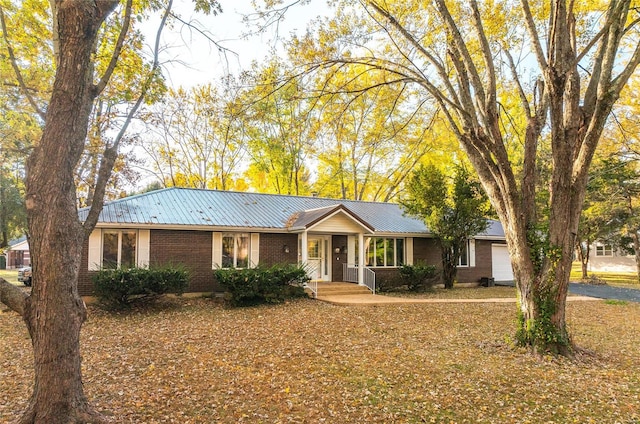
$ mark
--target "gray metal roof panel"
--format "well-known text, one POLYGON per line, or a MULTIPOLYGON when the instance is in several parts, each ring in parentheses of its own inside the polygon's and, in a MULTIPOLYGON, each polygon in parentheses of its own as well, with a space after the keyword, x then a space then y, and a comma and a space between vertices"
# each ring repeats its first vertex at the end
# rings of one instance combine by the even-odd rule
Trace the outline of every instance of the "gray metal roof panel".
MULTIPOLYGON (((119 199, 105 204, 98 223, 128 225, 151 225, 202 226, 274 229, 286 229, 293 214, 318 209, 342 205, 380 233, 428 233, 424 221, 405 215, 398 204, 297 196, 180 188, 168 188, 119 199)), ((487 235, 505 236, 501 226, 498 222, 487 230, 487 235)), ((87 217, 88 208, 79 211, 81 220, 87 217)))

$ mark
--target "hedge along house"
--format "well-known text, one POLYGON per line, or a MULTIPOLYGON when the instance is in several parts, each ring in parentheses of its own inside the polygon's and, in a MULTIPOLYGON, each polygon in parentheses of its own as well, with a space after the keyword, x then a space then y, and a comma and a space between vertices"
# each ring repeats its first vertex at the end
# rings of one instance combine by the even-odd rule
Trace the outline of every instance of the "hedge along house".
MULTIPOLYGON (((103 268, 180 264, 189 268, 191 281, 188 292, 209 292, 220 290, 211 272, 217 268, 242 268, 288 263, 303 263, 313 281, 345 281, 371 286, 375 278, 379 282, 397 277, 399 265, 420 263, 440 265, 440 249, 421 220, 406 216, 398 204, 293 196, 177 188, 169 188, 116 200, 105 205, 98 222, 86 245, 80 272, 79 289, 82 295, 92 294, 91 273, 103 268)), ((493 221, 486 233, 469 240, 459 264, 458 282, 476 282, 485 277, 508 280, 513 279, 503 231, 499 222, 493 221)), ((79 212, 81 220, 89 211, 85 209, 79 212)))

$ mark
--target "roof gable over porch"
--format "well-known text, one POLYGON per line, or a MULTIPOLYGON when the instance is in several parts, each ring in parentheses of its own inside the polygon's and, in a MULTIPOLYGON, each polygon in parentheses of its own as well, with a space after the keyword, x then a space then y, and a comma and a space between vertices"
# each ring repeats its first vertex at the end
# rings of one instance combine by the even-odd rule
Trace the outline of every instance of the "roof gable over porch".
POLYGON ((292 215, 289 221, 288 228, 291 232, 302 231, 308 231, 332 233, 357 233, 364 232, 371 233, 375 231, 375 228, 346 207, 341 204, 299 212, 292 215))

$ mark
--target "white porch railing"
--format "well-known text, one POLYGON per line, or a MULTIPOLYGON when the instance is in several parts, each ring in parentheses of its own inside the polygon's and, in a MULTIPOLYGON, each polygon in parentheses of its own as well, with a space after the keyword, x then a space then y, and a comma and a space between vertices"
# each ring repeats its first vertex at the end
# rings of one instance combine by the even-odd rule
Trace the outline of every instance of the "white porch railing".
MULTIPOLYGON (((350 282, 359 283, 358 278, 358 267, 353 264, 343 263, 343 280, 346 282, 350 282)), ((364 279, 363 284, 370 289, 374 295, 375 293, 375 272, 371 269, 366 267, 363 269, 364 275, 364 279)))
POLYGON ((375 296, 376 290, 376 283, 375 272, 369 268, 365 267, 363 271, 364 271, 364 285, 368 287, 372 292, 375 296))
POLYGON ((343 281, 347 282, 351 282, 358 283, 358 268, 353 264, 351 264, 343 263, 343 281))

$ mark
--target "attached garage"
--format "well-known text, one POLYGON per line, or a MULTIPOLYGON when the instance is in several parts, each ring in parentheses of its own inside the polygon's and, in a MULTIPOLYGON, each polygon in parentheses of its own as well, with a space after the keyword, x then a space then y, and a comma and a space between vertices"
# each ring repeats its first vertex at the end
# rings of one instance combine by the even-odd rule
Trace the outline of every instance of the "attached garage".
POLYGON ((509 253, 506 244, 492 244, 492 273, 495 281, 513 281, 514 279, 509 253))

